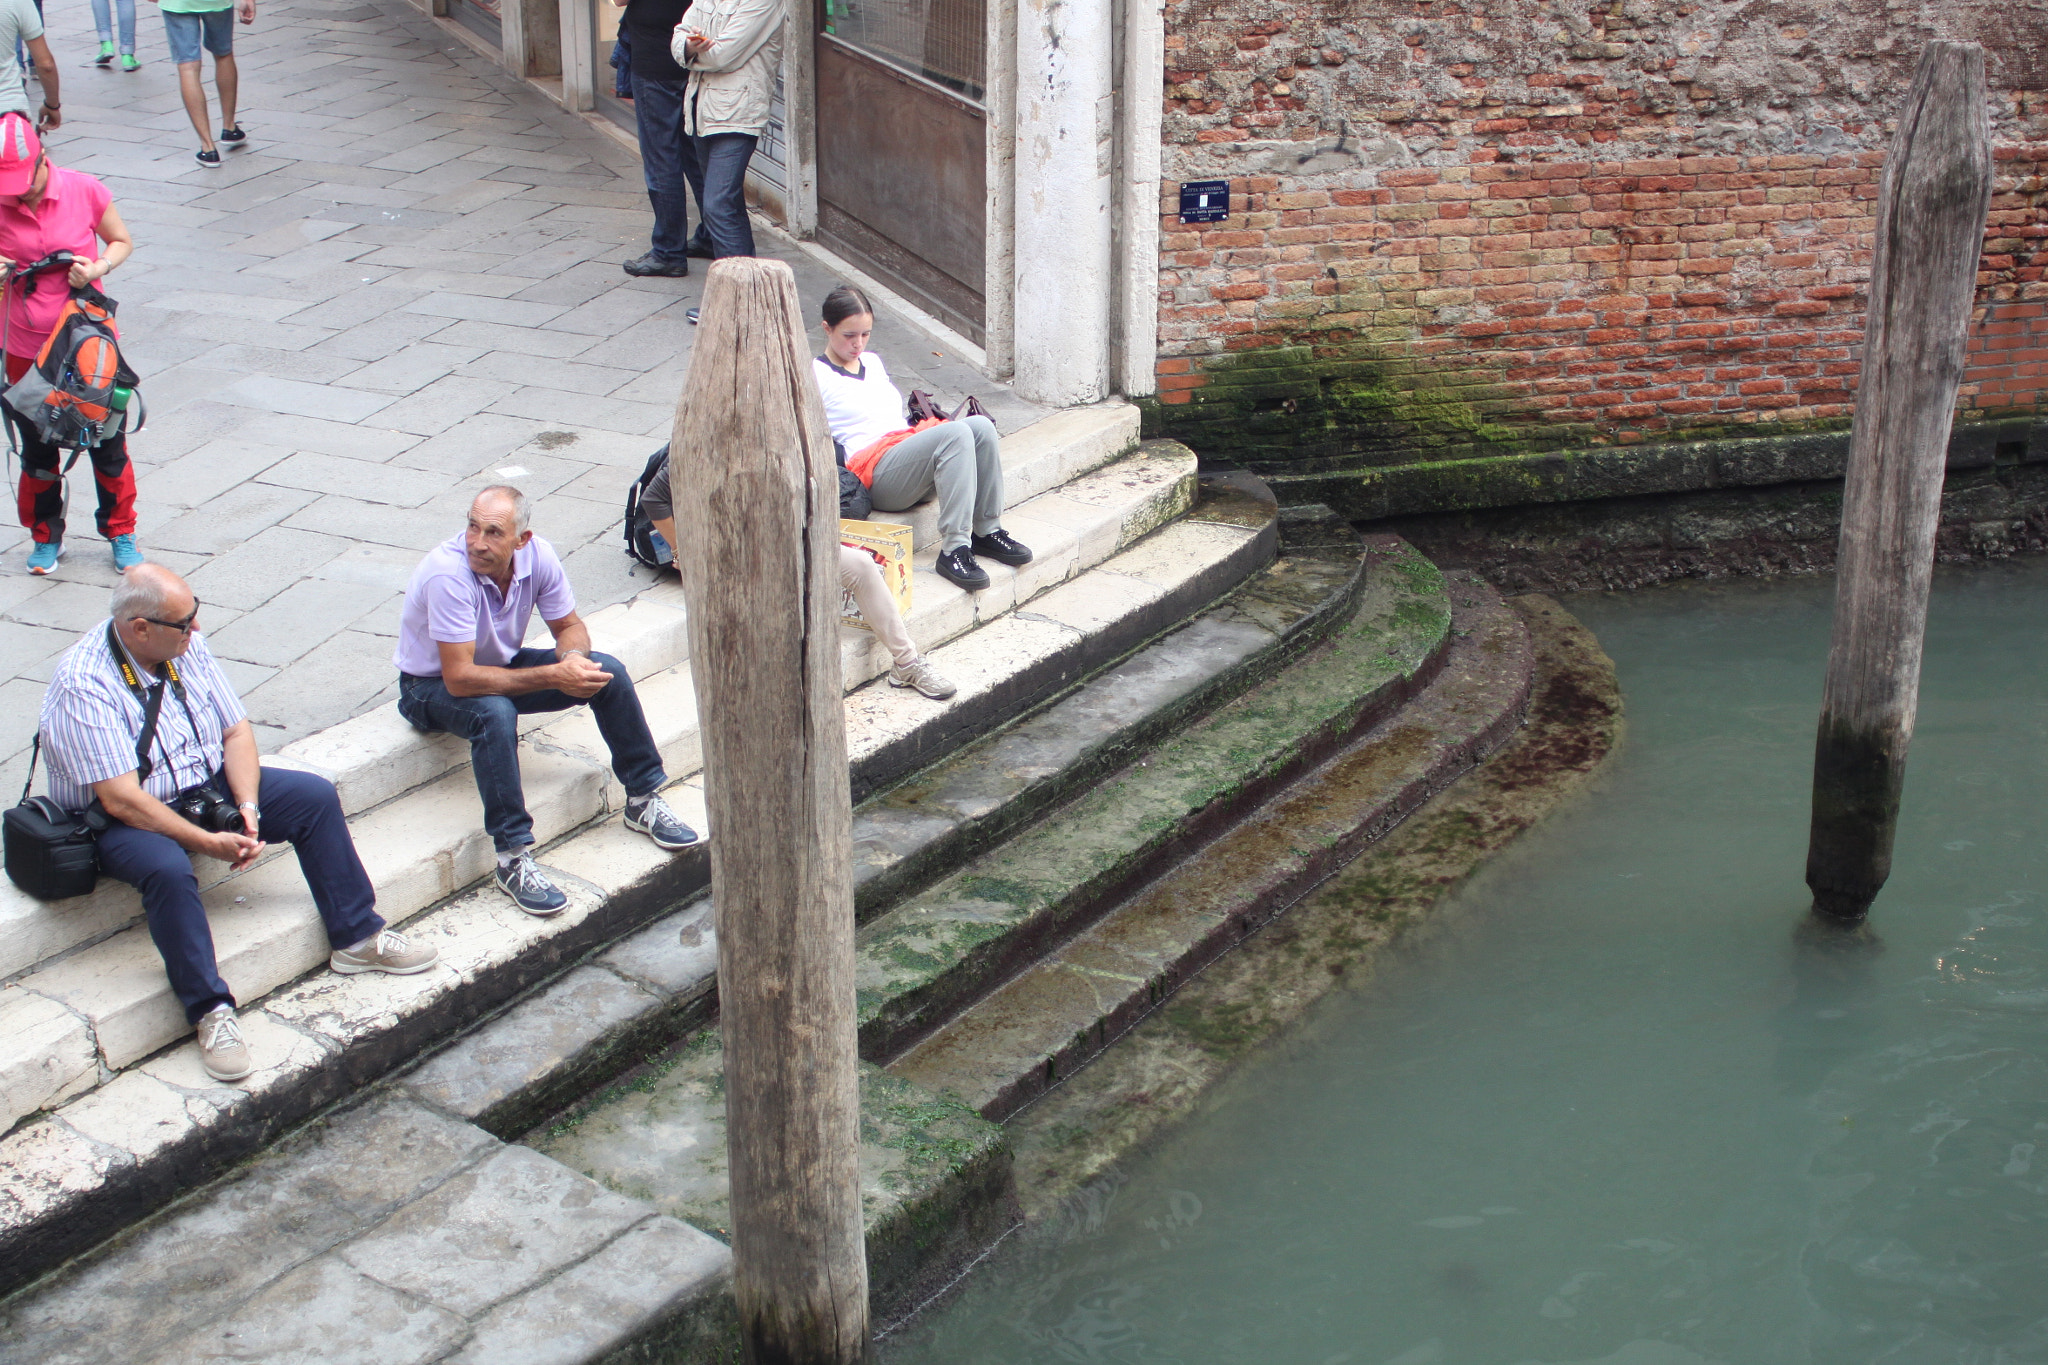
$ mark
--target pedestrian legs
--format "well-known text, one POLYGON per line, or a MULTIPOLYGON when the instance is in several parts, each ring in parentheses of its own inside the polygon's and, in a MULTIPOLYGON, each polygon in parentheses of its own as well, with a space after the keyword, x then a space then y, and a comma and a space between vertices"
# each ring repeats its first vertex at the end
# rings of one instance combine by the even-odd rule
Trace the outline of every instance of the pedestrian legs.
POLYGON ((702 189, 700 203, 716 257, 754 256, 755 246, 744 194, 745 172, 759 138, 752 134, 720 133, 690 139, 696 143, 697 158, 702 167, 702 189))

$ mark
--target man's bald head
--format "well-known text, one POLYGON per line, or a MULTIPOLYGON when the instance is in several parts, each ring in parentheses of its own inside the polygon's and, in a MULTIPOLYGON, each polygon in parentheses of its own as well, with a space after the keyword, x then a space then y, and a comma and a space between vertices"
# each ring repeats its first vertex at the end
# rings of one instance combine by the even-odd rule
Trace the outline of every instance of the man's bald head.
POLYGON ((190 611, 193 594, 183 578, 162 564, 146 562, 126 571, 112 595, 110 613, 115 622, 123 622, 138 617, 181 618, 190 611))
POLYGON ((160 564, 146 563, 128 569, 113 593, 109 611, 119 635, 139 662, 150 668, 184 653, 189 645, 198 602, 181 576, 160 564))

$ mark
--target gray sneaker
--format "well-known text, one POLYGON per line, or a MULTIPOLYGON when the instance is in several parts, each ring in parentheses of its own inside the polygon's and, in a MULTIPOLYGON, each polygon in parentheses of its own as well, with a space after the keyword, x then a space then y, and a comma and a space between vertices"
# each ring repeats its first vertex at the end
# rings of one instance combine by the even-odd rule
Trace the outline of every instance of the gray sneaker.
POLYGON ((695 845, 702 837, 681 820, 659 795, 651 795, 643 798, 629 799, 625 807, 624 823, 627 828, 648 835, 652 841, 665 850, 676 851, 695 845))
POLYGON ((412 944, 398 932, 387 928, 381 931, 370 941, 353 949, 335 949, 330 956, 330 968, 345 975, 373 971, 397 975, 412 974, 429 969, 438 959, 437 949, 412 944))
POLYGON ((951 698, 957 691, 956 685, 942 675, 926 660, 920 657, 906 667, 889 669, 887 680, 892 687, 913 688, 926 697, 936 700, 951 698))
POLYGON ((495 873, 496 884, 525 912, 538 916, 552 915, 563 909, 568 903, 566 895, 552 885, 535 864, 529 852, 522 850, 510 864, 498 866, 495 873))
POLYGON ((226 1082, 246 1078, 254 1069, 252 1055, 241 1033, 234 1007, 223 1004, 203 1015, 197 1024, 197 1038, 203 1068, 214 1080, 226 1082))

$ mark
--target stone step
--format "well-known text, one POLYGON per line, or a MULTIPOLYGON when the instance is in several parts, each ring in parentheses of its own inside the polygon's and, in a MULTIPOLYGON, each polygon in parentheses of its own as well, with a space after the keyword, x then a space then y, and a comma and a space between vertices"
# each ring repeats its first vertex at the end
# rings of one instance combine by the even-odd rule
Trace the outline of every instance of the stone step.
POLYGON ((856 974, 863 1057, 882 1065, 891 1062, 975 1001, 1248 814, 1308 769, 1402 706, 1436 675, 1452 643, 1450 605, 1441 574, 1404 543, 1388 536, 1367 547, 1368 574, 1361 606, 1323 644, 1277 676, 1225 704, 1051 815, 877 917, 859 930, 856 974))
MULTIPOLYGON (((527 1146, 506 1144, 401 1087, 387 1087, 295 1134, 237 1172, 0 1306, 0 1359, 81 1365, 187 1365, 224 1359, 497 1365, 510 1361, 726 1360, 738 1349, 726 1243, 664 1212, 661 1188, 639 1197, 609 1189, 527 1146)), ((862 1179, 875 1301, 883 1313, 925 1287, 924 1275, 997 1237, 1016 1217, 1000 1130, 969 1112, 868 1067, 862 1075, 862 1179)), ((722 1108, 706 1094, 677 1140, 685 1159, 691 1136, 723 1147, 722 1108)))
POLYGON ((1524 620, 1479 578, 1449 574, 1453 642, 1443 668, 1418 696, 1242 823, 998 987, 890 1063, 889 1073, 964 1101, 984 1116, 1000 1122, 1078 1070, 1205 967, 1398 825, 1419 806, 1486 758, 1518 729, 1528 703, 1534 658, 1524 620))
MULTIPOLYGON (((992 623, 1099 564, 1185 512, 1195 495, 1195 459, 1184 447, 1158 442, 1021 505, 1039 516, 1012 520, 1040 540, 1041 555, 1021 570, 990 564, 991 587, 969 595, 931 571, 932 555, 924 555, 915 576, 910 627, 926 651, 992 623)), ((388 704, 290 746, 267 761, 317 772, 335 782, 352 822, 407 793, 471 790, 467 745, 448 735, 420 735, 388 704)), ((687 633, 680 586, 671 579, 590 618, 594 644, 619 657, 644 693, 672 779, 689 776, 701 767, 694 698, 687 671, 687 633)), ((57 903, 40 902, 0 882, 0 981, 15 978, 80 947, 140 926, 139 900, 131 889, 108 878, 88 896, 57 903)), ((587 711, 534 716, 522 728, 531 749, 561 748, 608 771, 604 748, 587 711)), ((424 884, 445 883, 424 901, 410 902, 378 883, 387 918, 401 918, 488 871, 488 850, 444 848, 424 884)), ((889 661, 866 631, 844 630, 842 662, 849 690, 880 674, 889 661)), ((247 891, 219 889, 262 873, 271 860, 291 861, 281 848, 239 878, 211 858, 193 860, 203 887, 229 903, 247 891)), ((587 790, 570 802, 582 814, 552 828, 554 834, 619 805, 624 796, 607 777, 609 805, 587 790)), ((547 800, 527 772, 528 793, 537 821, 547 800)))
MULTIPOLYGON (((570 908, 547 921, 522 915, 492 887, 462 893, 406 923, 407 931, 441 950, 442 966, 413 978, 341 977, 318 969, 326 953, 293 862, 269 863, 207 892, 225 974, 246 1003, 243 1020, 264 1067, 232 1088, 208 1082, 143 929, 130 928, 34 973, 0 997, 0 1008, 25 1020, 23 1053, 0 1031, 0 1077, 16 1113, 55 1108, 0 1139, 0 1262, 23 1275, 96 1241, 265 1140, 278 1126, 346 1095, 702 889, 709 875, 704 848, 671 857, 609 819, 590 824, 585 813, 606 808, 609 771, 568 737, 530 742, 526 784, 540 834, 567 833, 540 856, 571 896, 570 908)), ((1220 485, 1192 513, 1095 570, 1099 593, 1076 581, 1071 609, 1050 593, 1034 604, 1033 637, 990 645, 1009 617, 934 651, 934 662, 961 682, 960 694, 944 704, 875 686, 848 699, 856 782, 878 787, 894 770, 1027 711, 1156 634, 1162 612, 1182 618, 1268 562, 1275 536, 1272 506, 1220 485)), ((454 893, 489 865, 467 772, 456 772, 355 819, 366 862, 391 906, 398 887, 421 906, 454 893)), ((646 1003, 669 1023, 646 1026, 672 1038, 676 1019, 699 1009, 710 981, 708 956, 646 1003)), ((649 708, 670 748, 684 742, 678 705, 649 708)), ((686 818, 702 824, 701 790, 694 780, 674 790, 686 818)))

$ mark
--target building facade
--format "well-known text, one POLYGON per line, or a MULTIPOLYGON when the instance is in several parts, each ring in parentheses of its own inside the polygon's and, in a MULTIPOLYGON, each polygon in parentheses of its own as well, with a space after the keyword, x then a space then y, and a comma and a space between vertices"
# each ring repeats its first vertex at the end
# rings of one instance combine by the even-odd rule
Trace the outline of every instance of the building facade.
MULTIPOLYGON (((1516 0, 817 0, 788 20, 781 123, 755 168, 762 207, 931 316, 1028 398, 1065 405, 1121 394, 1146 402, 1152 429, 1185 438, 1202 454, 1289 477, 1443 464, 1495 502, 1544 481, 1593 479, 1591 463, 1559 474, 1561 454, 1616 454, 1745 438, 1839 434, 1850 415, 1888 121, 1929 38, 1973 39, 1986 47, 1998 172, 1961 415, 1972 423, 2032 416, 2041 379, 2048 140, 2048 14, 2026 5, 1620 0, 1597 6, 1516 0), (1182 189, 1221 181, 1229 196, 1217 221, 1185 221, 1182 189)), ((509 67, 545 80, 570 109, 604 110, 611 0, 502 0, 496 39, 509 67)))

